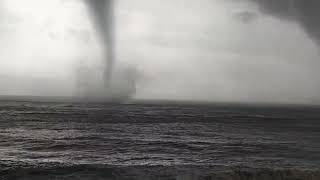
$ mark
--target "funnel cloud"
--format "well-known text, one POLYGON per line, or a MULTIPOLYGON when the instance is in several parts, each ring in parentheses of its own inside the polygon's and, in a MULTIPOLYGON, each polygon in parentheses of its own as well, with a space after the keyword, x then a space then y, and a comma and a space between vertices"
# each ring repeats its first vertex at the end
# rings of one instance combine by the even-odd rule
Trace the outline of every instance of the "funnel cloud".
MULTIPOLYGON (((130 99, 135 93, 136 81, 136 76, 133 75, 137 73, 130 73, 137 70, 131 67, 122 67, 118 62, 116 66, 115 39, 115 29, 114 0, 86 0, 85 2, 87 6, 91 20, 94 25, 96 32, 98 36, 102 41, 104 52, 104 56, 105 62, 103 65, 104 71, 102 74, 102 80, 98 80, 97 82, 93 82, 92 79, 85 79, 82 74, 80 76, 81 82, 79 86, 85 87, 86 91, 85 96, 100 98, 102 97, 107 98, 110 100, 126 99, 130 99), (83 85, 83 81, 85 81, 84 86, 83 85)), ((83 73, 87 76, 95 72, 90 73, 83 73)), ((87 67, 86 71, 90 71, 87 67)))
POLYGON ((106 84, 111 79, 114 63, 115 65, 115 50, 114 29, 114 4, 113 0, 85 0, 86 3, 90 12, 91 17, 94 23, 99 36, 102 40, 106 50, 105 49, 106 57, 105 72, 106 84))

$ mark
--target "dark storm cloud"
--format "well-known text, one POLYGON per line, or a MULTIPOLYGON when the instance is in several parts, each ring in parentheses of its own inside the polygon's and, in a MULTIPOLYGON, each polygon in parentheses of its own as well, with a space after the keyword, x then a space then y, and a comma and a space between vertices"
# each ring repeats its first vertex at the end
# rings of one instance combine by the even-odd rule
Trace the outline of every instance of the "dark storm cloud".
POLYGON ((294 21, 301 25, 304 29, 314 41, 320 45, 320 2, 319 0, 250 0, 258 4, 262 11, 269 14, 283 19, 290 20, 294 21))
POLYGON ((258 14, 254 12, 246 11, 242 11, 244 12, 239 12, 234 14, 234 17, 242 22, 248 24, 246 23, 250 23, 254 21, 258 18, 258 14))
POLYGON ((114 50, 115 46, 114 41, 114 13, 113 0, 86 0, 85 2, 88 6, 89 12, 90 10, 91 17, 99 34, 102 39, 105 46, 107 55, 106 58, 106 81, 108 81, 111 77, 112 70, 114 65, 115 58, 115 54, 114 50))

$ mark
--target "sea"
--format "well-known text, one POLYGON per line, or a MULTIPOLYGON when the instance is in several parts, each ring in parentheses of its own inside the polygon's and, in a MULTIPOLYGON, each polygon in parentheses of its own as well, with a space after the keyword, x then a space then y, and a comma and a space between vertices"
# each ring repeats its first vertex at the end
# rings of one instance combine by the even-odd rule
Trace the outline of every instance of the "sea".
POLYGON ((0 180, 45 180, 49 179, 78 180, 196 180, 320 180, 320 106, 315 106, 243 104, 226 104, 160 103, 152 102, 126 103, 68 102, 22 101, 2 100, 0 104, 0 180))

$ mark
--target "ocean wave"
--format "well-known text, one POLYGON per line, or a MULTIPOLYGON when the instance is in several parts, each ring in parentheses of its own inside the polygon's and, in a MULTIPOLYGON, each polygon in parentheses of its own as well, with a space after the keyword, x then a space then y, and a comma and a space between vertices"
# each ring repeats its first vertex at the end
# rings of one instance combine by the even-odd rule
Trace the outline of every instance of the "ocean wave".
POLYGON ((0 171, 0 180, 44 180, 48 179, 63 180, 97 180, 101 179, 114 180, 154 180, 152 179, 161 180, 320 180, 320 170, 274 169, 256 169, 241 167, 196 167, 192 166, 186 167, 181 166, 176 167, 156 166, 132 166, 128 167, 122 166, 92 165, 67 165, 61 166, 56 164, 49 167, 44 167, 40 165, 30 168, 19 166, 21 168, 13 169, 11 168, 7 169, 2 167, 0 171))

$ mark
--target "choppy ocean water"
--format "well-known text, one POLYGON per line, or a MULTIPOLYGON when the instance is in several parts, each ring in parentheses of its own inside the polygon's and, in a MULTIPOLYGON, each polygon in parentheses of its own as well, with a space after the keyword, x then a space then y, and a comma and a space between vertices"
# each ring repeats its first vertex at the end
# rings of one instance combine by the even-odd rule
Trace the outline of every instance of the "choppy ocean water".
POLYGON ((192 179, 229 179, 233 180, 252 179, 283 179, 290 180, 305 179, 316 180, 320 179, 320 107, 286 106, 252 106, 230 105, 185 105, 163 104, 123 104, 71 103, 20 102, 6 101, 0 103, 0 179, 171 179, 187 180, 192 179))

